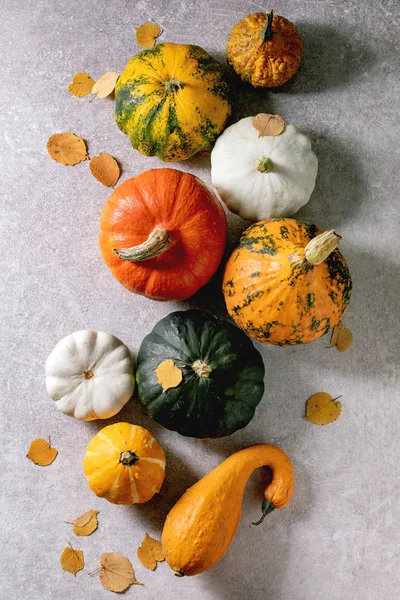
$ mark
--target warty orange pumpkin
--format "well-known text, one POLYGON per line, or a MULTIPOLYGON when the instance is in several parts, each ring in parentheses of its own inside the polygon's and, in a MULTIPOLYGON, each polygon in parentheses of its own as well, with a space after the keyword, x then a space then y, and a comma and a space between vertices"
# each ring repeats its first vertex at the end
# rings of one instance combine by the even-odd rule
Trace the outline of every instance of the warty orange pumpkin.
POLYGON ((257 444, 236 452, 203 478, 187 490, 170 511, 165 522, 162 534, 162 545, 166 560, 177 576, 195 575, 210 569, 224 556, 235 534, 241 515, 241 507, 246 483, 255 469, 267 465, 272 471, 272 481, 265 489, 262 507, 262 516, 257 525, 273 510, 282 508, 287 505, 291 498, 294 486, 294 475, 292 466, 288 457, 281 449, 269 444, 257 444))
POLYGON ((129 290, 157 300, 182 300, 191 296, 207 283, 217 270, 224 251, 227 234, 227 222, 224 209, 214 193, 196 176, 173 169, 164 168, 148 170, 131 179, 126 180, 115 189, 107 201, 101 213, 99 243, 103 258, 117 280, 129 290))
POLYGON ((87 478, 88 485, 95 494, 115 504, 131 504, 148 502, 160 489, 165 478, 165 455, 162 448, 149 431, 139 426, 121 422, 103 428, 94 436, 88 444, 84 460, 84 472, 87 478))
POLYGON ((227 58, 228 62, 242 79, 256 87, 276 87, 280 86, 290 79, 298 69, 303 51, 303 44, 299 33, 291 22, 282 16, 274 15, 272 10, 266 13, 255 13, 248 16, 234 26, 230 33, 227 44, 227 58))
POLYGON ((341 238, 333 231, 322 232, 316 225, 302 223, 292 219, 273 219, 258 222, 251 226, 243 233, 239 243, 227 262, 223 278, 223 291, 228 312, 239 327, 249 335, 259 341, 283 346, 308 343, 322 336, 339 323, 350 299, 352 288, 352 282, 347 263, 340 251, 336 248, 341 238))

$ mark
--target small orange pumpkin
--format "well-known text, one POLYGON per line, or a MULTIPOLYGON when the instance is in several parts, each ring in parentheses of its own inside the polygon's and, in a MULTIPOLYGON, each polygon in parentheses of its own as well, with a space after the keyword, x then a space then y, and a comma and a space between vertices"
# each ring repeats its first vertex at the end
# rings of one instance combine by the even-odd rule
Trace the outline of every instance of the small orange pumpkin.
POLYGON ((99 431, 91 440, 87 448, 84 460, 84 471, 90 488, 97 496, 102 497, 115 504, 131 504, 148 502, 159 491, 163 483, 165 474, 165 456, 162 448, 149 431, 139 426, 121 422, 107 426, 99 431))
POLYGON ((227 234, 227 221, 223 207, 213 192, 196 176, 173 169, 164 168, 149 170, 123 182, 112 192, 101 213, 99 243, 104 260, 117 280, 130 291, 141 294, 156 300, 182 300, 191 296, 207 283, 217 270, 224 251, 227 234))
POLYGON ((248 16, 234 26, 230 33, 227 44, 227 58, 228 62, 243 80, 250 83, 255 87, 278 87, 288 81, 298 69, 303 51, 303 44, 299 33, 291 22, 282 16, 274 15, 272 10, 266 13, 256 13, 248 16))
POLYGON ((308 343, 322 336, 339 323, 350 299, 352 288, 352 282, 346 261, 340 251, 336 248, 341 238, 333 231, 322 232, 316 225, 300 223, 294 219, 273 219, 258 222, 248 228, 243 234, 238 245, 227 262, 223 279, 223 289, 227 310, 238 326, 249 335, 259 341, 283 346, 308 343))

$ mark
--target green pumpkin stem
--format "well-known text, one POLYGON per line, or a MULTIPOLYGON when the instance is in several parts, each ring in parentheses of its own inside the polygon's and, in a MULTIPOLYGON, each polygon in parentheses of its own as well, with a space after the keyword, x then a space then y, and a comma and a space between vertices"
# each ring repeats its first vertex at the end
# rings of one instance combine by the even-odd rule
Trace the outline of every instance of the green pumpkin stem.
POLYGON ((262 158, 257 161, 256 167, 259 172, 264 173, 268 173, 273 170, 273 163, 271 159, 267 157, 263 156, 262 158))
POLYGON ((309 241, 305 248, 305 257, 307 261, 313 265, 318 265, 325 261, 328 257, 336 248, 342 238, 333 230, 325 231, 309 241))
POLYGON ((253 525, 257 525, 261 524, 265 517, 270 513, 276 508, 272 502, 272 501, 264 499, 262 503, 262 515, 260 519, 256 522, 252 523, 253 525))
POLYGON ((272 28, 272 24, 274 13, 273 15, 273 10, 271 10, 266 13, 267 15, 267 22, 261 33, 262 38, 262 42, 265 43, 271 40, 273 35, 272 28))
POLYGON ((165 87, 168 92, 176 92, 180 89, 183 89, 183 84, 179 81, 175 79, 171 79, 165 83, 165 87))
POLYGON ((122 260, 126 260, 132 262, 141 262, 155 257, 167 251, 171 244, 171 239, 169 233, 164 229, 160 227, 156 227, 149 235, 147 240, 141 244, 128 248, 123 248, 119 249, 113 248, 113 252, 122 260))
POLYGON ((132 466, 139 458, 137 455, 129 450, 123 452, 121 452, 119 462, 127 466, 132 466))

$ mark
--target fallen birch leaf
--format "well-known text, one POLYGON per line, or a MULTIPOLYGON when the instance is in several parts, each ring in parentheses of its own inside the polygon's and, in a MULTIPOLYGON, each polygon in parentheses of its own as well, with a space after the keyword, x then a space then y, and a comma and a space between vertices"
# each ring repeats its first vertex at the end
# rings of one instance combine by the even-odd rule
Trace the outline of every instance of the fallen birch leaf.
POLYGON ((74 550, 71 545, 65 548, 60 557, 60 561, 62 568, 66 571, 71 572, 75 576, 78 571, 84 568, 84 564, 83 551, 79 550, 74 550))
POLYGON ((110 95, 114 91, 118 77, 119 77, 119 73, 115 72, 107 72, 96 81, 92 88, 91 92, 99 98, 103 99, 110 95))
POLYGON ((47 150, 52 159, 64 165, 75 165, 88 159, 86 145, 83 139, 73 133, 67 132, 68 133, 55 134, 50 137, 47 143, 47 150))
POLYGON ((90 535, 98 528, 98 524, 97 515, 100 512, 96 510, 90 510, 85 513, 73 521, 71 523, 67 521, 69 523, 73 525, 73 533, 78 536, 86 536, 90 535))
POLYGON ((92 88, 95 82, 87 73, 78 73, 74 75, 72 83, 68 87, 69 92, 75 96, 80 98, 85 96, 89 94, 92 90, 92 88))
POLYGON ((285 125, 284 119, 279 115, 275 115, 263 113, 259 113, 253 118, 252 123, 255 128, 259 133, 258 137, 269 136, 276 136, 280 134, 284 131, 285 125))
POLYGON ((336 347, 338 351, 343 352, 350 348, 353 342, 353 337, 352 332, 348 329, 340 322, 338 325, 333 328, 330 343, 330 345, 336 347))
POLYGON ((155 45, 156 38, 160 35, 161 31, 160 27, 154 23, 150 22, 146 22, 136 29, 136 41, 141 47, 146 49, 151 48, 155 45))
POLYGON ((158 382, 161 386, 163 391, 164 392, 171 388, 177 387, 182 380, 183 377, 181 369, 175 366, 173 359, 167 359, 159 364, 155 372, 158 382))
POLYGON ((57 457, 58 451, 56 448, 51 447, 50 442, 50 437, 48 442, 44 438, 38 438, 31 442, 29 450, 26 456, 35 464, 39 466, 47 466, 51 464, 55 459, 57 457))
POLYGON ((306 406, 306 414, 303 418, 315 424, 322 425, 326 425, 331 423, 338 419, 341 413, 342 406, 340 402, 337 402, 338 398, 333 399, 329 394, 322 392, 318 392, 310 397, 307 401, 306 406))
POLYGON ((136 579, 132 565, 129 559, 119 553, 112 553, 103 553, 100 557, 100 562, 101 566, 99 574, 101 584, 107 589, 114 592, 123 592, 133 584, 143 585, 136 579))
POLYGON ((120 176, 120 169, 116 160, 110 155, 102 152, 100 155, 92 158, 89 165, 92 175, 101 183, 106 186, 111 187, 116 184, 120 176))
POLYGON ((162 545, 160 541, 156 540, 146 533, 143 541, 137 552, 138 557, 143 566, 151 570, 155 570, 157 563, 166 560, 162 550, 162 545))

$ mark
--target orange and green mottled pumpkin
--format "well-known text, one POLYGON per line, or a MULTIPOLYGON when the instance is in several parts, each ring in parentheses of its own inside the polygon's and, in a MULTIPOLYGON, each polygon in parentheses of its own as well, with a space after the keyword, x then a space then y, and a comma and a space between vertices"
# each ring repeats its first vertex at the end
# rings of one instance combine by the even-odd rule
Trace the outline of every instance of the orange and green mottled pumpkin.
POLYGON ((117 82, 115 93, 116 101, 115 119, 120 129, 129 136, 133 147, 146 156, 156 155, 161 159, 168 162, 188 159, 199 151, 210 149, 216 138, 224 128, 231 109, 229 99, 229 87, 223 67, 201 47, 191 45, 168 43, 161 43, 152 48, 141 51, 130 60, 117 82))
POLYGON ((300 223, 294 219, 272 219, 258 222, 248 228, 243 234, 238 245, 227 262, 223 279, 223 289, 227 310, 238 326, 249 335, 259 341, 284 346, 308 343, 322 336, 339 323, 350 299, 352 288, 352 282, 346 260, 336 247, 341 238, 333 231, 322 232, 316 225, 300 223))
POLYGON ((255 13, 248 16, 234 26, 230 33, 227 44, 227 61, 241 78, 255 87, 277 87, 282 85, 290 79, 298 69, 303 51, 303 44, 299 33, 292 23, 284 17, 273 14, 273 10, 266 13, 255 13))

